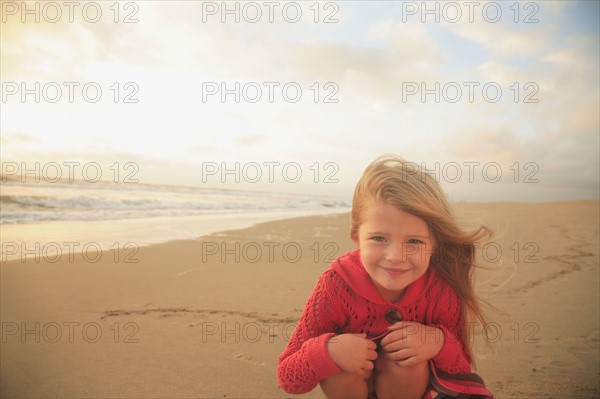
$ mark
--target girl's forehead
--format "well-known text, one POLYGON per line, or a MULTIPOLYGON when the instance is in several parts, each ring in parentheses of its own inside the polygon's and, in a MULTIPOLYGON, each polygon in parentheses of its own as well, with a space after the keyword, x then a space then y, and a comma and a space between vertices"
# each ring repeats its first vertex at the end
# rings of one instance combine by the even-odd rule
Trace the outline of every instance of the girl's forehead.
POLYGON ((363 217, 363 224, 371 225, 375 224, 388 227, 388 228, 420 230, 423 232, 428 232, 428 226, 425 220, 417 216, 397 208, 390 204, 389 203, 371 205, 366 208, 363 217))

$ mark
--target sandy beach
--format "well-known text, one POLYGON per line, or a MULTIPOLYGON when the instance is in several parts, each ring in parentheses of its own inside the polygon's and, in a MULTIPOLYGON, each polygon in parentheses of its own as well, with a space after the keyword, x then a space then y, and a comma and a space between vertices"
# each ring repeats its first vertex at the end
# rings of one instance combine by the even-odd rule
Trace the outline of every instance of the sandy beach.
MULTIPOLYGON (((11 260, 0 264, 2 326, 0 395, 4 398, 173 398, 272 398, 291 397, 277 386, 276 364, 317 278, 334 258, 354 248, 348 236, 349 214, 295 218, 259 224, 248 228, 218 233, 195 240, 175 241, 138 248, 121 248, 102 252, 100 258, 92 253, 44 259, 11 260)), ((476 337, 477 370, 497 398, 596 398, 600 396, 599 201, 574 201, 536 204, 510 203, 455 204, 458 214, 466 227, 484 223, 495 232, 492 242, 480 247, 480 259, 489 269, 477 273, 477 290, 498 310, 488 312, 490 349, 479 332, 476 337)), ((319 388, 301 397, 323 398, 319 388)))

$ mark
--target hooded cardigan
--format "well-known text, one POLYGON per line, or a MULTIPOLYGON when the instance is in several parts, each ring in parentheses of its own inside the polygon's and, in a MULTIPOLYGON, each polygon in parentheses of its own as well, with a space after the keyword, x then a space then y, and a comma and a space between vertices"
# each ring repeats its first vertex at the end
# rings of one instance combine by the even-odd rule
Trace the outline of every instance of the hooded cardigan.
POLYGON ((306 304, 298 324, 279 361, 277 371, 279 384, 286 392, 298 394, 308 392, 315 388, 321 380, 341 371, 328 353, 327 342, 333 336, 344 333, 366 333, 368 339, 378 341, 389 332, 389 315, 393 310, 399 320, 416 322, 442 329, 444 342, 440 351, 430 362, 431 367, 444 374, 471 374, 471 362, 464 349, 461 337, 462 316, 460 303, 455 292, 431 267, 419 279, 408 285, 402 297, 395 303, 388 302, 380 295, 363 266, 360 257, 359 251, 355 250, 339 257, 320 277, 306 304))

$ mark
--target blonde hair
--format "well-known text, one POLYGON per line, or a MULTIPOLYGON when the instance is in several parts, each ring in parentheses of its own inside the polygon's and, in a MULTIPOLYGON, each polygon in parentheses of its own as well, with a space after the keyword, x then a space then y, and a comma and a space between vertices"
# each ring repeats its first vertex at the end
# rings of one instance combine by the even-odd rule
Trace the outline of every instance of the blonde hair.
POLYGON ((433 176, 413 162, 409 162, 394 155, 382 155, 366 168, 356 186, 352 203, 350 235, 355 239, 367 208, 374 205, 388 203, 396 208, 421 218, 427 223, 434 242, 433 253, 430 262, 430 267, 443 277, 455 291, 461 304, 462 328, 462 341, 468 356, 474 362, 472 354, 472 331, 468 327, 471 321, 479 320, 485 328, 487 323, 482 308, 482 302, 476 297, 473 284, 476 253, 475 244, 491 236, 491 231, 484 226, 470 232, 462 231, 452 214, 445 195, 433 176), (450 248, 457 253, 447 257, 446 250, 450 248))

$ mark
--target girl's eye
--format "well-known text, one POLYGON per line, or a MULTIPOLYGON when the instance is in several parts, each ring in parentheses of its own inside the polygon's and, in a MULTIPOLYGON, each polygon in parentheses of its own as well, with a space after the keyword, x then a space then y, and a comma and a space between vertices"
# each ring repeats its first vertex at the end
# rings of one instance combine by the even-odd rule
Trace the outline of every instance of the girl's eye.
POLYGON ((382 242, 386 239, 384 237, 380 236, 373 236, 371 239, 374 241, 378 242, 382 242))
POLYGON ((418 239, 411 239, 407 241, 409 242, 407 243, 412 244, 421 244, 424 242, 418 239))

